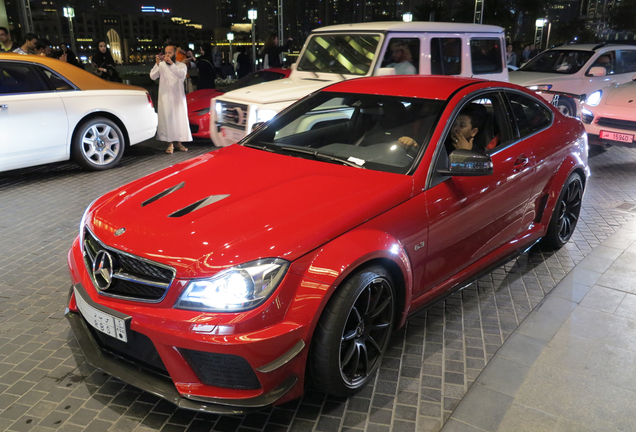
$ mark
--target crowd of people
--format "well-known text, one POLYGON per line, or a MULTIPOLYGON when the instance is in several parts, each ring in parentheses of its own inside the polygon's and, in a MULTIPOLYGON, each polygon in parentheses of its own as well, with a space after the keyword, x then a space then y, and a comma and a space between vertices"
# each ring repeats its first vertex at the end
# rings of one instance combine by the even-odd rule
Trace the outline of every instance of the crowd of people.
POLYGON ((539 54, 539 52, 536 48, 535 44, 525 44, 524 49, 519 53, 515 52, 513 44, 509 44, 506 46, 507 64, 508 65, 517 67, 521 66, 539 54))

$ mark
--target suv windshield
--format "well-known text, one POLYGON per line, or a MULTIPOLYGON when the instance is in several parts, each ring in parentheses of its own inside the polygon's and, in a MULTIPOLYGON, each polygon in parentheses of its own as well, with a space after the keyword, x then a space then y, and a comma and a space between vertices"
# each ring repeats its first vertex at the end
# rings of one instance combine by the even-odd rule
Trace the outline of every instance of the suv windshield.
POLYGON ((518 70, 522 71, 543 72, 548 73, 573 74, 579 71, 587 62, 594 53, 593 51, 559 50, 550 50, 542 53, 537 56, 518 70))
POLYGON ((323 72, 345 74, 366 75, 376 55, 380 38, 380 34, 335 34, 333 35, 315 35, 310 38, 306 49, 302 57, 298 62, 297 71, 323 72))
POLYGON ((445 102, 433 100, 358 94, 321 92, 300 102, 274 119, 240 144, 283 154, 381 171, 405 174, 409 172, 417 159, 418 153, 427 146, 445 102))

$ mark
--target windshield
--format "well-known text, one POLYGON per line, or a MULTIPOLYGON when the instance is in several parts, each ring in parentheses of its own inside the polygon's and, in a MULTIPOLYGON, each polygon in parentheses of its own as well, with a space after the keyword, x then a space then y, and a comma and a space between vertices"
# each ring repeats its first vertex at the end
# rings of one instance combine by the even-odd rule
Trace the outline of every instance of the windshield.
POLYGON ((310 38, 302 57, 298 62, 297 71, 323 72, 332 73, 363 75, 367 74, 376 55, 380 38, 379 34, 366 35, 362 34, 335 34, 333 35, 315 35, 310 38))
POLYGON ((579 71, 586 63, 594 53, 593 51, 557 50, 550 50, 540 54, 518 70, 525 71, 566 74, 573 74, 579 71))
POLYGON ((405 174, 413 167, 419 152, 426 148, 445 102, 443 101, 359 94, 321 92, 296 104, 289 110, 274 119, 240 144, 293 156, 381 171, 405 174))
POLYGON ((223 91, 227 92, 239 89, 245 87, 270 81, 281 79, 286 76, 282 73, 265 70, 252 73, 225 87, 223 91))

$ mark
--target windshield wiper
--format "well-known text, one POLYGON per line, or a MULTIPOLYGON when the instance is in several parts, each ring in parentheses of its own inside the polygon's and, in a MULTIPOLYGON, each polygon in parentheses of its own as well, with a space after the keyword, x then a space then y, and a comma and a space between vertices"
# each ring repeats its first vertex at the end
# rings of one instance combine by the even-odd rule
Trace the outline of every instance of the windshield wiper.
POLYGON ((258 145, 249 143, 244 143, 243 146, 253 148, 270 152, 275 152, 275 150, 271 148, 266 144, 262 145, 258 145))
POLYGON ((313 156, 317 160, 321 161, 334 162, 341 163, 345 165, 357 168, 366 169, 365 167, 356 163, 350 161, 346 159, 331 155, 320 152, 316 150, 310 150, 302 148, 286 146, 280 146, 279 149, 281 150, 305 154, 313 156))

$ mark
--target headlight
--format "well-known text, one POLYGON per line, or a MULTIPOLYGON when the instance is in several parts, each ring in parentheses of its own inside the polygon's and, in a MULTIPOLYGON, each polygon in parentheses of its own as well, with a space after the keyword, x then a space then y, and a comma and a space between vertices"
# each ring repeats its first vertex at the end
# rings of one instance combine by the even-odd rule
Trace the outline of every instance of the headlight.
POLYGON ((209 279, 192 280, 187 286, 175 305, 175 308, 211 312, 234 312, 252 309, 265 301, 281 282, 289 266, 289 261, 276 258, 269 258, 250 262, 225 270, 209 279))
POLYGON ((83 254, 84 238, 84 228, 86 224, 87 214, 88 216, 89 211, 92 207, 99 197, 95 199, 86 207, 86 208, 82 217, 81 220, 79 228, 79 233, 80 249, 83 254))
POLYGON ((216 102, 215 104, 215 108, 217 119, 215 120, 220 121, 221 121, 222 117, 222 105, 220 102, 216 102))
POLYGON ((258 110, 257 113, 257 122, 266 122, 272 119, 277 113, 276 111, 272 110, 264 109, 266 110, 258 110))
POLYGON ((594 92, 587 97, 586 103, 591 106, 597 106, 600 102, 602 96, 602 92, 603 91, 599 90, 595 92, 594 92))
POLYGON ((537 91, 547 91, 551 89, 552 85, 549 85, 546 84, 542 85, 534 85, 526 87, 530 90, 537 91))
POLYGON ((195 111, 197 114, 197 116, 202 116, 208 114, 210 111, 210 107, 195 111))

